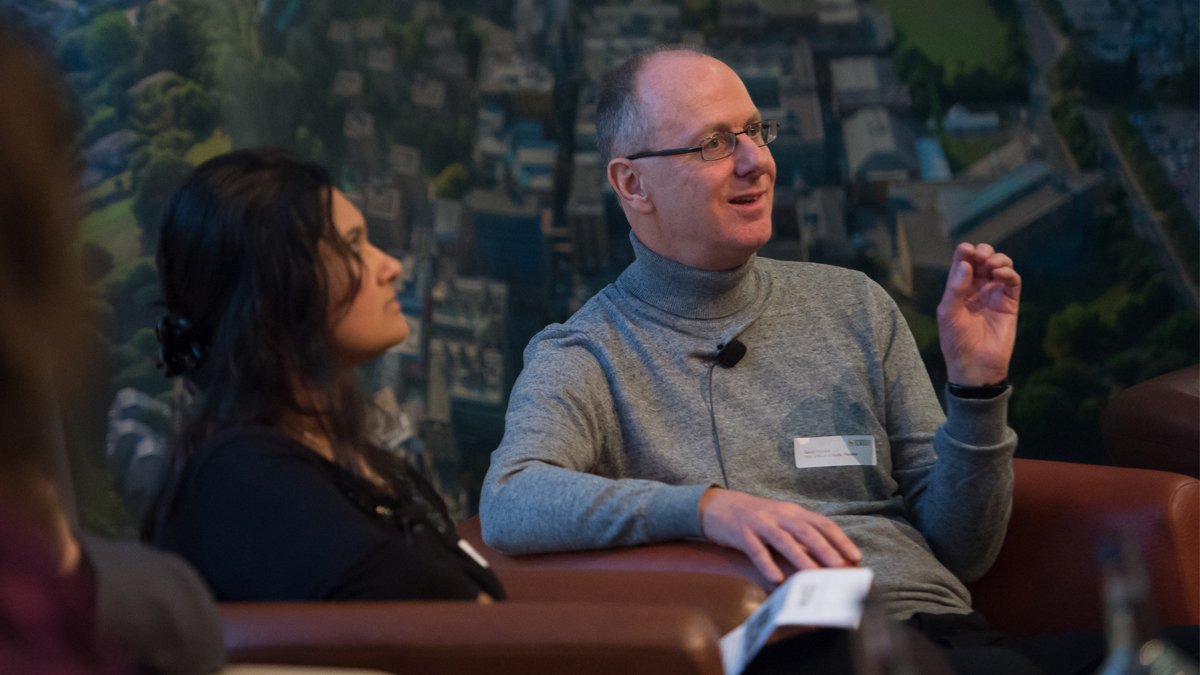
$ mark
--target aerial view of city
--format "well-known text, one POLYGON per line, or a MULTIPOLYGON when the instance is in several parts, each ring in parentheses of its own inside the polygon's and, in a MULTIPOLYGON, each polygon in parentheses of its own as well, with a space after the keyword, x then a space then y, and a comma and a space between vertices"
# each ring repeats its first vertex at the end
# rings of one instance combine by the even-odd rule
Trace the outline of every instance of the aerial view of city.
POLYGON ((602 73, 639 49, 659 43, 698 44, 736 69, 765 118, 781 121, 780 135, 769 147, 778 165, 773 236, 760 255, 857 268, 885 287, 903 310, 936 387, 945 380, 934 315, 956 243, 987 241, 1013 258, 1024 280, 1009 416, 1023 457, 1106 463, 1098 419, 1109 399, 1129 385, 1200 361, 1197 279, 1200 275, 1200 5, 1192 0, 685 0, 654 2, 543 0, 8 0, 19 19, 50 46, 70 84, 78 111, 88 213, 82 227, 85 271, 92 286, 95 360, 107 364, 78 422, 95 442, 76 445, 74 467, 86 526, 113 533, 128 532, 153 482, 180 392, 156 367, 155 321, 162 312, 154 263, 158 224, 168 199, 190 167, 232 148, 281 145, 324 165, 367 220, 372 240, 404 263, 396 291, 411 330, 408 340, 361 372, 379 410, 375 433, 383 447, 408 456, 434 481, 459 519, 475 513, 480 480, 503 433, 505 408, 528 340, 545 325, 565 320, 632 260, 629 228, 606 179, 595 144, 595 93, 602 73))

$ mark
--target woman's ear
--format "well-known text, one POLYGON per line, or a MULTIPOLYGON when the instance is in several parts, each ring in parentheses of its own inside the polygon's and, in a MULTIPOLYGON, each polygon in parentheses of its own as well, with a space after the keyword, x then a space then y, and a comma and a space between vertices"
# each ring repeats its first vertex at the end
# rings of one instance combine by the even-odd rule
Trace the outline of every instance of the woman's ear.
POLYGON ((609 181, 621 202, 629 208, 638 213, 649 213, 654 211, 653 201, 641 174, 631 161, 623 157, 611 159, 607 167, 607 176, 609 181))

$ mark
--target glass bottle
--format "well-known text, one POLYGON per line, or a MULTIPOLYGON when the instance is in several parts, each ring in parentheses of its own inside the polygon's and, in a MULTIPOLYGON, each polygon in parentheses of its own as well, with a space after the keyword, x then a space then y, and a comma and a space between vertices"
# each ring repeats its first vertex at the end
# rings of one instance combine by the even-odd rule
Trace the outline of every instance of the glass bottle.
POLYGON ((1105 546, 1101 553, 1101 562, 1106 614, 1107 656, 1097 675, 1197 675, 1197 664, 1171 644, 1154 636, 1153 614, 1145 566, 1139 549, 1131 538, 1126 537, 1105 546))

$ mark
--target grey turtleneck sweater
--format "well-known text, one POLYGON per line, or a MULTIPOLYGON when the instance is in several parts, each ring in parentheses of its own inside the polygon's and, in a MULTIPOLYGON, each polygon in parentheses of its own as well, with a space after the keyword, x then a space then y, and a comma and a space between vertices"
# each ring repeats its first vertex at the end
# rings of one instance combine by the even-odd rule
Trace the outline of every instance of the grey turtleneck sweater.
POLYGON ((793 503, 831 517, 859 547, 893 616, 904 618, 915 612, 962 613, 970 610, 970 596, 963 583, 984 574, 1001 546, 1011 506, 1011 459, 1017 439, 1005 423, 1008 392, 991 400, 966 400, 947 395, 948 417, 943 415, 908 328, 890 296, 861 273, 828 266, 755 258, 731 272, 708 272, 686 267, 649 251, 634 237, 636 261, 565 323, 547 326, 526 347, 524 368, 512 392, 503 441, 493 455, 480 500, 484 541, 501 551, 516 554, 646 543, 702 536, 697 502, 712 484, 793 503), (872 435, 877 457, 876 465, 796 468, 794 438, 872 435), (736 337, 749 348, 744 358, 731 369, 714 365, 717 347, 736 337))

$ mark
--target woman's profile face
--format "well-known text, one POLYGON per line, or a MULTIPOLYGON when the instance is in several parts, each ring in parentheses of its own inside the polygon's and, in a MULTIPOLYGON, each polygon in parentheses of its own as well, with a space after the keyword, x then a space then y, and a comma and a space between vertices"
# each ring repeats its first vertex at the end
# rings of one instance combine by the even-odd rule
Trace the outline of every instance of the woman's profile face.
POLYGON ((361 213, 340 190, 333 189, 332 193, 332 217, 336 232, 351 249, 357 252, 361 259, 361 280, 356 294, 351 298, 345 297, 352 289, 345 267, 330 250, 325 255, 329 269, 333 348, 338 362, 348 366, 355 366, 376 357, 405 339, 410 330, 399 305, 393 283, 402 271, 401 262, 377 248, 368 241, 365 221, 361 213))

